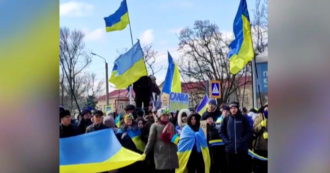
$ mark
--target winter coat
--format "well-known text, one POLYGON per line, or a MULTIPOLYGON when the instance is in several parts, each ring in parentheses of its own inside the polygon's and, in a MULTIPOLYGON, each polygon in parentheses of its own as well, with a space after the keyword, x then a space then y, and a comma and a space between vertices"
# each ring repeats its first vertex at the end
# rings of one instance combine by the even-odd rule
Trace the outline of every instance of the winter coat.
POLYGON ((151 78, 147 76, 143 76, 133 84, 133 89, 135 93, 135 100, 149 100, 151 98, 152 94, 152 90, 153 88, 151 78))
POLYGON ((78 135, 78 132, 76 127, 70 124, 71 125, 67 126, 60 125, 60 138, 69 137, 73 136, 78 135))
POLYGON ((261 126, 261 122, 266 119, 264 115, 260 116, 260 115, 256 117, 254 123, 253 128, 256 135, 255 147, 254 148, 255 150, 259 150, 266 151, 268 150, 268 139, 265 139, 263 135, 263 133, 268 131, 268 124, 267 122, 266 127, 261 126))
POLYGON ((86 120, 85 119, 81 119, 79 123, 78 128, 80 134, 84 134, 86 132, 86 128, 92 124, 92 121, 90 119, 86 120))
POLYGON ((207 141, 218 139, 220 139, 220 136, 217 129, 216 130, 215 125, 211 125, 207 124, 207 141))
POLYGON ((252 126, 251 128, 247 118, 243 116, 239 111, 236 116, 230 115, 224 119, 221 126, 220 135, 223 140, 225 144, 225 151, 228 153, 233 153, 237 154, 238 153, 247 154, 248 152, 248 147, 252 138, 252 126))
MULTIPOLYGON (((173 169, 178 168, 178 164, 177 147, 175 144, 171 143, 166 143, 162 140, 160 138, 162 132, 165 126, 165 125, 158 123, 154 123, 151 127, 147 145, 146 145, 144 153, 147 154, 153 149, 154 153, 154 159, 156 171, 157 170, 173 169)), ((173 125, 173 129, 174 129, 174 125, 173 124, 169 122, 172 127, 173 125)))
POLYGON ((217 109, 213 112, 211 112, 205 111, 202 116, 201 120, 206 120, 208 116, 212 116, 214 121, 216 121, 219 116, 221 115, 221 111, 220 113, 219 109, 217 109))
POLYGON ((109 128, 103 124, 97 124, 99 125, 92 124, 86 128, 86 133, 87 133, 95 131, 104 129, 109 128))

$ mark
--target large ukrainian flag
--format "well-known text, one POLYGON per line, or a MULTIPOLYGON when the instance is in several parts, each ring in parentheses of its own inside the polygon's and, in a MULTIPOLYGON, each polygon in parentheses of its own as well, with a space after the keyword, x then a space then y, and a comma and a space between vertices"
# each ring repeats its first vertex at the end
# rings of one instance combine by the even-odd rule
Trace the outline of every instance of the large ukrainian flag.
POLYGON ((250 21, 247 6, 246 0, 241 0, 240 3, 234 22, 233 27, 235 38, 235 39, 230 45, 230 51, 228 55, 230 63, 230 71, 233 75, 234 74, 238 73, 240 70, 244 68, 247 63, 253 59, 254 55, 253 45, 252 41, 251 32, 250 21))
POLYGON ((178 145, 178 150, 177 155, 178 153, 179 166, 180 167, 175 170, 176 173, 183 173, 186 171, 186 167, 194 145, 196 145, 197 150, 201 152, 203 157, 205 169, 205 173, 209 173, 210 171, 210 158, 208 146, 206 138, 202 129, 200 128, 198 132, 192 131, 194 130, 189 127, 189 125, 185 125, 181 133, 180 138, 178 145))
POLYGON ((109 81, 115 85, 117 89, 122 89, 126 88, 130 85, 137 81, 140 77, 148 75, 143 56, 143 53, 139 40, 129 51, 124 54, 121 55, 115 60, 114 65, 111 76, 109 81))
POLYGON ((163 93, 165 93, 169 94, 172 92, 181 93, 181 84, 180 73, 178 67, 174 62, 172 57, 171 56, 169 52, 168 53, 168 68, 167 72, 163 89, 163 93))
POLYGON ((109 16, 104 18, 106 26, 106 31, 109 32, 118 30, 122 30, 126 27, 129 22, 128 10, 127 7, 126 0, 123 0, 119 8, 116 12, 109 16))
POLYGON ((60 173, 92 173, 99 172, 108 171, 120 168, 131 164, 137 161, 144 160, 144 156, 127 149, 121 146, 114 133, 112 129, 108 129, 100 130, 94 132, 67 138, 60 138, 60 173))

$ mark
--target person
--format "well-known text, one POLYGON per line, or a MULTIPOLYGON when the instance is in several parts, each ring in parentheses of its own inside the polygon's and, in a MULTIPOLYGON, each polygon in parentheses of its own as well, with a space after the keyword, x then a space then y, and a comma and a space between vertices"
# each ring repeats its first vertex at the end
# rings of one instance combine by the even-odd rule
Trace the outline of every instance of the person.
POLYGON ((252 108, 251 108, 248 113, 247 115, 252 118, 253 121, 256 117, 257 115, 257 113, 256 109, 252 108))
POLYGON ((193 113, 188 116, 187 121, 187 125, 183 127, 178 145, 179 167, 176 171, 176 173, 182 173, 186 171, 189 173, 208 173, 210 170, 210 157, 206 138, 204 133, 200 125, 200 115, 197 113, 193 113))
POLYGON ((70 111, 66 110, 61 110, 60 115, 60 138, 69 137, 77 135, 77 128, 72 125, 71 124, 71 116, 70 111))
POLYGON ((224 173, 226 164, 225 161, 225 156, 223 143, 218 131, 215 126, 215 123, 212 116, 208 115, 206 118, 207 128, 207 138, 209 149, 211 161, 211 167, 210 172, 213 173, 224 173))
POLYGON ((229 108, 227 105, 222 105, 221 108, 221 116, 219 116, 216 120, 215 125, 216 123, 216 128, 220 134, 220 127, 224 118, 228 116, 229 114, 230 109, 229 108))
POLYGON ((98 110, 96 110, 93 114, 92 121, 93 119, 93 124, 89 125, 86 129, 86 133, 89 133, 95 131, 104 129, 109 128, 103 124, 103 117, 104 113, 102 111, 98 110))
MULTIPOLYGON (((145 124, 141 131, 141 138, 144 143, 147 143, 148 141, 149 134, 151 126, 155 121, 153 116, 153 112, 151 111, 149 111, 144 117, 145 124)), ((154 173, 155 171, 154 156, 153 151, 154 150, 150 151, 148 155, 146 156, 145 161, 145 171, 143 172, 150 173, 154 173)))
MULTIPOLYGON (((263 107, 258 110, 258 114, 254 122, 254 124, 253 128, 256 135, 256 140, 254 148, 254 152, 259 155, 267 158, 268 154, 268 127, 267 122, 268 118, 266 117, 264 113, 265 111, 265 107, 263 107)), ((267 173, 267 161, 259 160, 260 159, 255 159, 255 165, 254 172, 257 173, 267 173)))
POLYGON ((169 120, 169 115, 170 113, 167 107, 163 107, 157 111, 158 122, 153 124, 150 129, 150 133, 149 135, 148 142, 145 147, 144 154, 148 156, 148 155, 153 149, 154 153, 154 160, 156 172, 170 173, 174 173, 176 168, 178 168, 178 164, 177 147, 174 143, 171 143, 171 139, 174 135, 175 131, 174 126, 169 120))
POLYGON ((217 105, 217 101, 214 99, 210 99, 208 103, 208 105, 207 110, 203 113, 202 120, 206 120, 206 118, 204 118, 210 114, 210 116, 212 116, 215 121, 218 117, 219 117, 221 113, 218 108, 217 105))
POLYGON ((252 116, 248 116, 248 113, 246 108, 244 106, 242 110, 242 115, 246 117, 247 118, 249 122, 251 127, 253 127, 254 120, 253 120, 252 116))
POLYGON ((136 107, 134 105, 130 104, 129 104, 127 105, 126 105, 124 109, 125 113, 124 115, 129 114, 133 114, 134 118, 136 118, 134 115, 134 114, 136 111, 136 107))
POLYGON ((225 144, 225 148, 227 165, 227 171, 230 173, 243 173, 248 172, 249 168, 248 161, 248 146, 252 136, 252 129, 247 118, 242 115, 240 111, 238 102, 233 102, 229 105, 230 113, 228 117, 224 118, 223 123, 222 121, 220 135, 223 140, 225 144))
POLYGON ((151 75, 149 76, 152 82, 152 107, 156 109, 157 110, 161 107, 160 94, 161 93, 159 87, 157 85, 155 76, 151 75))
POLYGON ((187 123, 187 117, 190 113, 189 109, 181 109, 178 114, 177 122, 178 124, 176 127, 176 129, 179 135, 180 135, 181 131, 183 128, 187 123))
POLYGON ((80 115, 81 115, 81 118, 78 124, 79 133, 82 134, 86 132, 86 128, 92 124, 91 117, 91 111, 87 109, 86 109, 82 111, 80 115))
POLYGON ((133 83, 133 89, 135 93, 135 99, 136 105, 138 108, 142 108, 142 102, 143 104, 144 112, 148 112, 148 109, 151 97, 152 97, 152 92, 153 86, 151 78, 148 76, 142 76, 140 79, 133 83))
POLYGON ((115 124, 114 116, 114 112, 107 112, 107 116, 105 116, 103 120, 103 124, 109 128, 112 128, 114 132, 115 133, 116 133, 118 129, 117 128, 115 124))

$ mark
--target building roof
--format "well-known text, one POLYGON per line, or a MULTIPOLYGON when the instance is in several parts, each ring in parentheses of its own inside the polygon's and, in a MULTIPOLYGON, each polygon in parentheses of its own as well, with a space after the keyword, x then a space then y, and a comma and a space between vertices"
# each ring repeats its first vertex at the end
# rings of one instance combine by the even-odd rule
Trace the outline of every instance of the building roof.
MULTIPOLYGON (((126 89, 123 89, 119 90, 115 90, 109 93, 109 99, 114 99, 118 98, 119 99, 128 98, 128 90, 126 89)), ((98 100, 106 100, 106 95, 103 95, 99 97, 98 100)), ((133 89, 132 96, 133 94, 133 98, 135 97, 135 93, 133 89)))

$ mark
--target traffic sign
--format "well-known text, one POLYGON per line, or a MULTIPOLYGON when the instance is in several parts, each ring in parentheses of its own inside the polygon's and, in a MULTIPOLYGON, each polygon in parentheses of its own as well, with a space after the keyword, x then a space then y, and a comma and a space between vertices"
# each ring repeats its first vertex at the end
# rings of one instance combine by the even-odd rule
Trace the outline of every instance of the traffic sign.
POLYGON ((210 86, 209 92, 210 90, 210 98, 221 98, 220 82, 220 81, 215 80, 211 80, 210 83, 209 87, 210 86))

